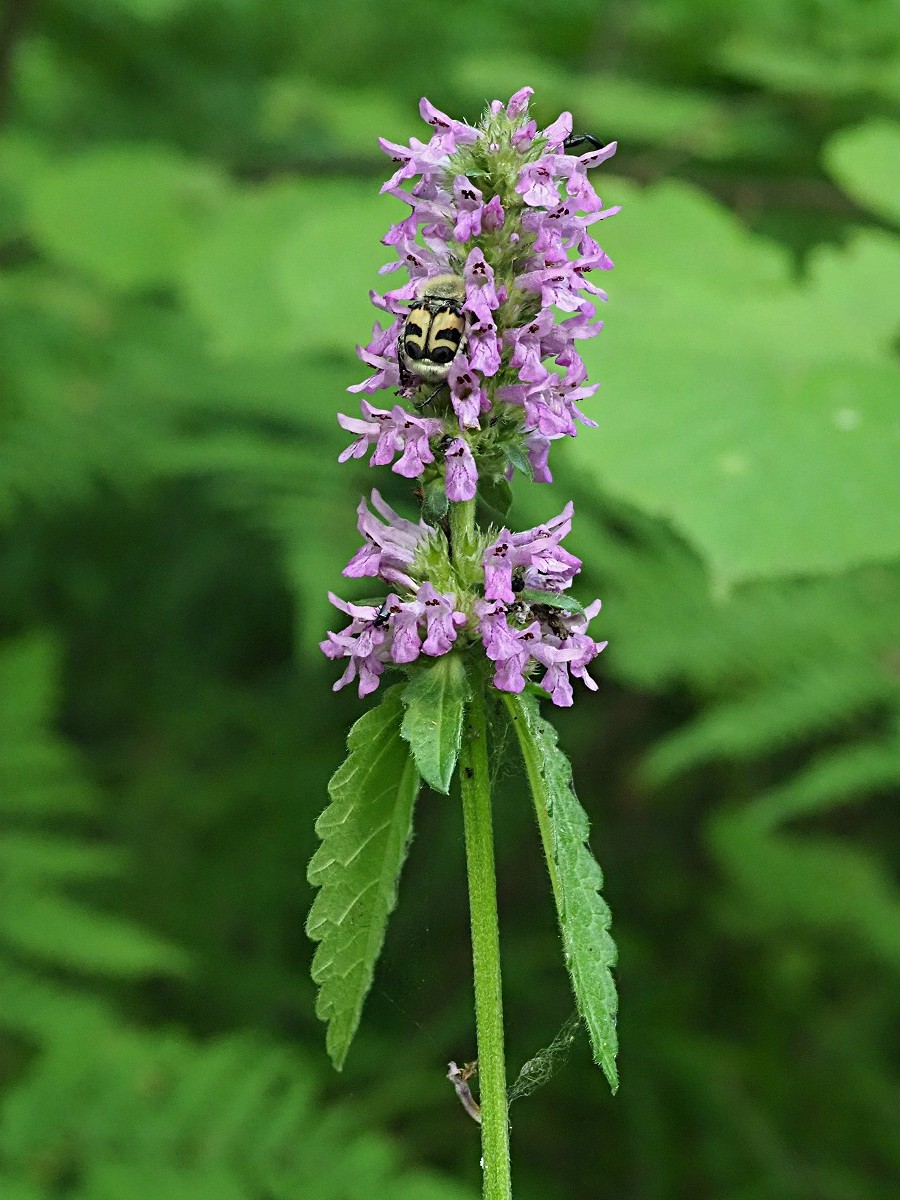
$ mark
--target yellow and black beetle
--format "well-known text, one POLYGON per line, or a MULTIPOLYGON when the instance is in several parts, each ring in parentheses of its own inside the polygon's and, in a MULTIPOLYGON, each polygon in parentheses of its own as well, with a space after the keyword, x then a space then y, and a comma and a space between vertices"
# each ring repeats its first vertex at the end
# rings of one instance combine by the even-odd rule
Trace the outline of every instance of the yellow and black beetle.
POLYGON ((418 298, 412 302, 398 340, 398 357, 401 387, 412 386, 415 377, 426 383, 440 385, 448 376, 453 360, 466 343, 466 323, 462 307, 465 300, 465 281, 457 275, 445 274, 427 280, 418 298))

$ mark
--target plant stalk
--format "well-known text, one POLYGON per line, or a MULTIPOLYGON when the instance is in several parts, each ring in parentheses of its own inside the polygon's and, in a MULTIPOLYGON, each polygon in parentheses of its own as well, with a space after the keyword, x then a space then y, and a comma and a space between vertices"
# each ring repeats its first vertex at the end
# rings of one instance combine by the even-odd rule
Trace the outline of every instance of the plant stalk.
POLYGON ((449 515, 451 540, 451 556, 457 570, 475 565, 469 562, 473 554, 475 542, 475 499, 467 501, 456 502, 449 505, 449 515))
POLYGON ((511 1184, 499 938, 486 721, 483 690, 476 682, 468 709, 460 758, 460 777, 464 818, 474 972, 479 1088, 481 1115, 484 1200, 511 1200, 511 1184))

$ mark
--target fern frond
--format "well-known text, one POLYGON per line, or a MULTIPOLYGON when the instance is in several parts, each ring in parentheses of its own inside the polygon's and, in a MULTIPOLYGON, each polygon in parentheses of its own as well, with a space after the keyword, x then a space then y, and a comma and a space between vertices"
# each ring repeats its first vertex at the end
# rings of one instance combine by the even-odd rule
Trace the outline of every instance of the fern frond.
POLYGON ((81 974, 127 977, 184 971, 185 957, 176 948, 122 918, 99 911, 69 891, 74 887, 107 880, 123 869, 122 857, 114 848, 89 840, 72 829, 72 819, 94 809, 94 796, 72 750, 51 728, 58 668, 52 641, 34 636, 0 647, 0 850, 0 996, 6 993, 7 1003, 0 1004, 0 1024, 34 1032, 39 1014, 45 1014, 52 1025, 62 1012, 39 1001, 48 997, 39 973, 62 968, 81 974))
POLYGON ((310 1068, 292 1051, 242 1036, 230 1036, 201 1045, 178 1033, 136 1033, 100 1019, 72 1032, 80 1034, 53 1044, 7 1101, 0 1137, 0 1168, 27 1179, 38 1163, 41 1177, 40 1200, 48 1199, 62 1178, 78 1200, 96 1200, 102 1196, 196 1200, 200 1197, 290 1200, 315 1195, 318 1200, 333 1200, 380 1195, 403 1200, 470 1200, 470 1193, 428 1173, 404 1170, 389 1140, 361 1129, 347 1110, 322 1107, 310 1068), (83 1038, 90 1038, 92 1055, 82 1054, 83 1038))
POLYGON ((745 761, 799 743, 814 735, 845 727, 849 720, 863 714, 886 709, 898 696, 897 684, 883 668, 869 662, 849 661, 828 664, 814 661, 792 676, 777 676, 737 699, 717 703, 682 729, 658 742, 644 764, 645 779, 656 786, 699 764, 718 760, 745 761))

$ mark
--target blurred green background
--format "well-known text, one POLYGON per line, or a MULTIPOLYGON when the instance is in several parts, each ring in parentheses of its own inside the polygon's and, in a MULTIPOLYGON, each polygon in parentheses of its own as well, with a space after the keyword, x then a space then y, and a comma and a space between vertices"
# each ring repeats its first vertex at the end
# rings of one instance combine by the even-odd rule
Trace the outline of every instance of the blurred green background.
MULTIPOLYGON (((367 296, 387 255, 378 240, 402 207, 377 191, 389 168, 374 139, 422 137, 418 97, 474 121, 485 101, 531 83, 539 121, 571 108, 576 127, 621 144, 595 181, 606 203, 624 208, 602 231, 615 262, 604 332, 587 350, 600 428, 554 449, 555 484, 519 490, 512 518, 522 528, 576 500, 574 547, 587 561, 581 597, 603 596, 601 690, 558 718, 607 879, 620 953, 622 1090, 611 1100, 582 1040, 547 1087, 511 1107, 516 1195, 522 1200, 894 1200, 900 1191, 898 826, 892 801, 900 775, 900 10, 895 0, 693 0, 398 3, 394 0, 8 0, 0 53, 0 1189, 2 1200, 457 1200, 478 1195, 478 1137, 444 1077, 447 1061, 475 1055, 461 825, 457 803, 427 793, 362 1031, 341 1077, 330 1071, 307 971, 312 951, 303 934, 314 820, 360 704, 315 649, 330 617, 325 594, 356 544, 354 505, 373 482, 411 516, 406 482, 335 458, 345 439, 335 421, 375 315, 367 296)), ((552 1040, 572 1009, 532 819, 517 777, 508 773, 496 808, 510 1073, 552 1040)))

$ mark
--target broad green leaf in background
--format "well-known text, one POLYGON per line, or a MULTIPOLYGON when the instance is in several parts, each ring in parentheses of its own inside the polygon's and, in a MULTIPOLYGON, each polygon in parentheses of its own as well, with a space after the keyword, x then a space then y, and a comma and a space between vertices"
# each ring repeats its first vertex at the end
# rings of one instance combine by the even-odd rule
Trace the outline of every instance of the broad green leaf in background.
POLYGON ((835 839, 759 829, 752 804, 740 811, 720 813, 712 819, 708 833, 711 847, 741 895, 740 911, 751 909, 754 926, 774 928, 805 927, 827 939, 832 953, 840 953, 835 944, 838 937, 861 945, 895 971, 900 970, 900 892, 892 881, 889 870, 872 854, 835 839))
POLYGON ((325 141, 329 161, 345 159, 350 155, 359 156, 360 174, 366 160, 386 168, 389 162, 378 145, 379 136, 395 142, 409 139, 411 121, 410 108, 396 92, 364 87, 358 78, 348 87, 302 73, 278 77, 264 84, 260 107, 260 122, 263 133, 274 139, 292 136, 297 128, 315 127, 325 141))
POLYGON ((825 149, 825 164, 830 173, 840 186, 859 203, 887 221, 900 225, 900 124, 884 119, 873 118, 862 125, 843 130, 831 139, 825 149))
POLYGON ((590 829, 588 819, 575 794, 570 764, 558 746, 556 730, 540 716, 537 700, 532 695, 503 696, 519 739, 547 857, 566 961, 578 1009, 589 1034, 595 1061, 601 1066, 613 1092, 618 1088, 616 1016, 617 996, 611 971, 616 961, 616 948, 609 931, 610 911, 600 892, 604 877, 587 844, 590 829))
POLYGON ((0 1192, 6 1200, 45 1200, 46 1194, 43 1190, 18 1178, 2 1174, 0 1178, 0 1192))
POLYGON ((311 939, 320 943, 313 960, 312 975, 319 988, 316 1014, 329 1024, 326 1045, 336 1069, 341 1069, 357 1028, 384 937, 387 919, 396 904, 398 878, 411 836, 412 812, 420 781, 410 750, 399 731, 403 714, 400 684, 388 690, 380 704, 358 720, 348 736, 349 755, 328 784, 331 802, 318 819, 315 830, 323 842, 309 864, 308 881, 320 890, 308 916, 306 930, 311 939))
POLYGON ((145 1200, 252 1200, 252 1192, 244 1186, 228 1168, 218 1166, 172 1169, 149 1164, 130 1164, 102 1162, 91 1167, 87 1176, 83 1195, 95 1200, 119 1200, 127 1196, 141 1196, 145 1200))
POLYGON ((186 10, 197 7, 196 0, 114 0, 114 6, 119 7, 130 15, 147 22, 164 22, 186 10))
POLYGON ((410 745, 418 770, 430 787, 447 795, 460 750, 464 713, 469 694, 469 684, 462 658, 456 654, 446 654, 415 674, 403 690, 404 716, 400 732, 410 745))
MULTIPOLYGON (((280 354, 301 348, 353 355, 355 344, 369 340, 374 319, 385 316, 370 304, 368 289, 388 290, 402 282, 399 276, 378 277, 378 270, 391 257, 380 241, 399 212, 396 200, 379 196, 377 185, 349 181, 341 184, 299 181, 237 191, 198 240, 183 275, 189 305, 210 334, 215 349, 224 356, 280 354)), ((347 383, 364 377, 368 369, 359 365, 347 383)))
MULTIPOLYGON (((819 98, 824 94, 832 98, 880 97, 895 102, 900 95, 900 62, 897 55, 858 53, 862 47, 852 47, 852 29, 859 26, 859 10, 850 5, 837 5, 832 7, 826 19, 832 44, 827 48, 803 45, 784 28, 780 38, 745 32, 732 37, 714 51, 713 60, 722 71, 750 83, 755 87, 765 82, 773 91, 819 98), (834 18, 845 23, 843 29, 833 27, 834 18)), ((801 8, 797 8, 798 22, 797 33, 807 33, 801 8)), ((884 5, 894 23, 896 14, 889 5, 884 5)))
POLYGON ((50 165, 33 179, 29 203, 29 223, 36 241, 51 257, 89 273, 105 285, 125 289, 170 283, 208 216, 221 199, 224 185, 216 171, 166 148, 150 145, 122 145, 98 146, 50 165))
POLYGON ((577 437, 557 458, 644 511, 668 517, 701 551, 720 585, 762 576, 830 571, 900 555, 900 425, 896 419, 900 374, 891 346, 900 324, 900 242, 865 234, 842 251, 823 252, 812 260, 808 281, 793 283, 785 256, 771 245, 744 232, 731 216, 685 185, 665 184, 640 192, 617 182, 602 189, 607 202, 625 202, 625 214, 605 223, 599 236, 622 270, 602 280, 611 293, 606 329, 583 351, 591 378, 602 380, 601 403, 587 410, 600 421, 600 432, 577 437))

